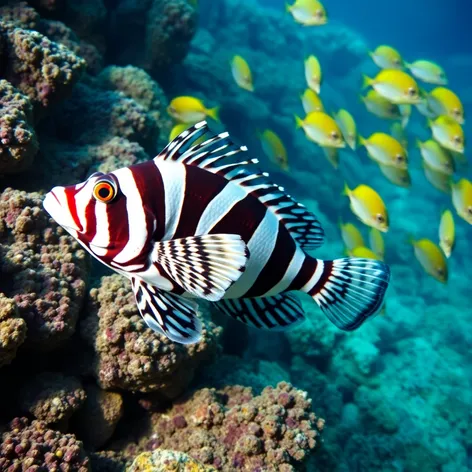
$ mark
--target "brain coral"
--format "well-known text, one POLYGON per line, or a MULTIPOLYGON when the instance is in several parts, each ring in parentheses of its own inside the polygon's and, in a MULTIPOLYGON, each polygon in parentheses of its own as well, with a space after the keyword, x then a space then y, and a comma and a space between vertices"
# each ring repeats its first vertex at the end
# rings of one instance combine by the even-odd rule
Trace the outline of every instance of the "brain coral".
POLYGON ((196 370, 203 362, 212 360, 219 350, 218 342, 222 329, 203 319, 204 327, 201 341, 195 344, 187 345, 177 344, 149 329, 139 315, 129 281, 121 276, 113 275, 103 278, 100 287, 91 290, 88 311, 89 315, 81 325, 81 333, 85 340, 94 348, 95 358, 93 369, 100 386, 105 389, 117 388, 143 392, 157 392, 164 397, 173 398, 182 393, 193 378, 196 370))
POLYGON ((85 294, 85 283, 89 269, 89 259, 78 243, 61 228, 51 222, 49 217, 42 207, 42 198, 40 194, 7 189, 0 194, 0 290, 15 301, 19 315, 27 322, 28 334, 25 343, 30 347, 41 350, 53 350, 74 333, 78 316, 85 294))
POLYGON ((170 410, 153 414, 147 437, 142 438, 137 448, 151 451, 157 448, 170 448, 184 452, 203 463, 224 471, 253 471, 260 470, 288 472, 298 470, 294 467, 305 459, 320 441, 320 432, 323 428, 324 421, 316 417, 311 410, 311 400, 307 399, 306 393, 296 389, 287 383, 281 382, 276 388, 266 387, 259 396, 254 396, 250 388, 234 386, 218 390, 205 388, 197 391, 187 398, 177 401, 170 410))
POLYGON ((80 442, 73 435, 61 433, 47 428, 46 423, 39 421, 30 422, 25 418, 15 418, 10 424, 10 429, 3 434, 0 444, 0 470, 9 472, 24 471, 32 472, 38 471, 90 472, 89 460, 80 442))
POLYGON ((32 124, 33 118, 33 112, 31 103, 27 96, 24 95, 14 88, 10 83, 5 80, 0 80, 0 174, 5 173, 12 173, 24 170, 31 165, 39 147, 35 131, 32 124))

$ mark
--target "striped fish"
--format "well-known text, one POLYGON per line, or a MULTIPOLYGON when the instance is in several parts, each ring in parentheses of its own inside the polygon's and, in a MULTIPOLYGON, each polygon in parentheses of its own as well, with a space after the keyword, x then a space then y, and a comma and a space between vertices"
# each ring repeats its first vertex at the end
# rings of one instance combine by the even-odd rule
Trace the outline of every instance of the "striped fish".
POLYGON ((354 330, 382 307, 390 275, 389 268, 381 262, 359 258, 347 258, 325 261, 310 256, 305 250, 317 248, 323 243, 324 233, 315 216, 285 193, 283 188, 270 182, 267 174, 257 169, 257 160, 246 158, 247 147, 235 145, 227 133, 213 134, 204 121, 180 133, 154 160, 113 171, 109 174, 95 173, 78 185, 53 188, 45 197, 44 206, 50 215, 72 235, 95 257, 110 268, 130 279, 140 313, 149 327, 176 342, 190 344, 200 340, 202 327, 197 315, 197 299, 212 301, 223 312, 249 325, 276 331, 292 326, 304 320, 303 310, 293 292, 307 292, 336 326, 344 330, 354 330))

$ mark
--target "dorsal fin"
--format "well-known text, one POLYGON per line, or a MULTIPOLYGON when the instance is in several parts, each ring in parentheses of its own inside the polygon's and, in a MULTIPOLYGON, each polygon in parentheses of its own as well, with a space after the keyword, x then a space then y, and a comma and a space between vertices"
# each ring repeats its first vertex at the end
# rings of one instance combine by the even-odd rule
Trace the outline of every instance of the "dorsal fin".
POLYGON ((246 158, 247 146, 238 146, 231 140, 229 133, 225 132, 215 135, 209 128, 206 122, 202 121, 185 130, 166 146, 162 152, 155 157, 156 160, 170 160, 188 165, 197 166, 212 173, 220 175, 238 184, 254 195, 266 206, 271 209, 284 224, 296 241, 305 249, 313 249, 322 245, 324 241, 324 232, 317 218, 303 206, 285 193, 283 188, 273 183, 268 179, 269 174, 260 170, 257 166, 258 160, 246 158))

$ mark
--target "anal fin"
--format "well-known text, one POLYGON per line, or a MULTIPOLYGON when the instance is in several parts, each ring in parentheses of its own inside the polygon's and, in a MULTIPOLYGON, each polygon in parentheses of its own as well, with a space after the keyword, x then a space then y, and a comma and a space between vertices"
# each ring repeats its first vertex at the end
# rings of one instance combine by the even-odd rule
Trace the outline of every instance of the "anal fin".
POLYGON ((275 296, 256 298, 222 299, 214 305, 221 311, 237 320, 254 327, 278 331, 293 327, 305 320, 304 311, 299 301, 293 294, 287 293, 282 293, 275 296))
POLYGON ((198 342, 201 338, 202 325, 196 314, 197 310, 197 306, 195 302, 159 289, 136 278, 131 278, 132 286, 138 308, 143 319, 146 323, 148 327, 157 332, 164 335, 175 342, 183 344, 190 344, 198 342))

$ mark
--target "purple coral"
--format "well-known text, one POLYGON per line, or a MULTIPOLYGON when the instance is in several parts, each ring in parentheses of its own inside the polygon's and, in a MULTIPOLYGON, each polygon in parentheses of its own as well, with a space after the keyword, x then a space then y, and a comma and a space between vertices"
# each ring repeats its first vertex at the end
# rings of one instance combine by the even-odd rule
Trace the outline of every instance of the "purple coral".
POLYGON ((36 29, 37 25, 40 20, 39 14, 31 7, 24 1, 12 1, 6 4, 0 8, 0 17, 3 21, 12 22, 18 24, 18 25, 27 29, 36 29))
POLYGON ((183 345, 174 343, 167 338, 154 332, 148 328, 138 313, 135 300, 128 280, 118 275, 102 278, 101 286, 97 289, 92 289, 90 295, 89 315, 80 327, 82 335, 95 351, 94 373, 101 387, 105 389, 116 388, 145 392, 157 392, 164 397, 173 398, 182 393, 193 378, 196 370, 202 363, 213 359, 219 348, 218 341, 222 330, 212 323, 204 321, 204 327, 201 341, 195 344, 183 345))
POLYGON ((4 294, 0 293, 0 367, 10 363, 15 357, 19 346, 23 343, 26 336, 26 324, 24 320, 18 316, 17 309, 13 299, 6 298, 4 294))
POLYGON ((24 95, 14 88, 10 83, 5 80, 0 80, 0 173, 13 173, 22 171, 26 169, 31 165, 39 147, 35 131, 32 124, 33 118, 33 112, 31 103, 27 96, 24 95))
POLYGON ((47 428, 46 422, 36 421, 30 422, 25 418, 15 418, 10 424, 9 430, 4 433, 0 445, 0 470, 12 472, 21 471, 47 471, 90 472, 89 460, 80 442, 73 435, 61 433, 47 428))
POLYGON ((151 426, 147 436, 141 439, 138 448, 148 450, 156 448, 170 448, 184 452, 205 464, 224 471, 251 470, 296 470, 292 467, 303 461, 307 456, 321 441, 320 433, 325 423, 311 411, 311 401, 307 398, 306 393, 296 389, 288 383, 280 382, 276 388, 268 387, 258 396, 254 396, 250 388, 238 386, 229 387, 219 390, 205 388, 197 391, 187 398, 176 402, 170 410, 153 414, 151 418, 151 426))
POLYGON ((85 252, 73 238, 67 235, 63 229, 51 222, 49 217, 42 207, 42 198, 40 194, 7 189, 0 196, 0 291, 13 298, 18 308, 18 313, 26 322, 28 329, 26 344, 39 350, 53 350, 74 333, 78 316, 85 294, 85 282, 89 268, 89 259, 85 252))

